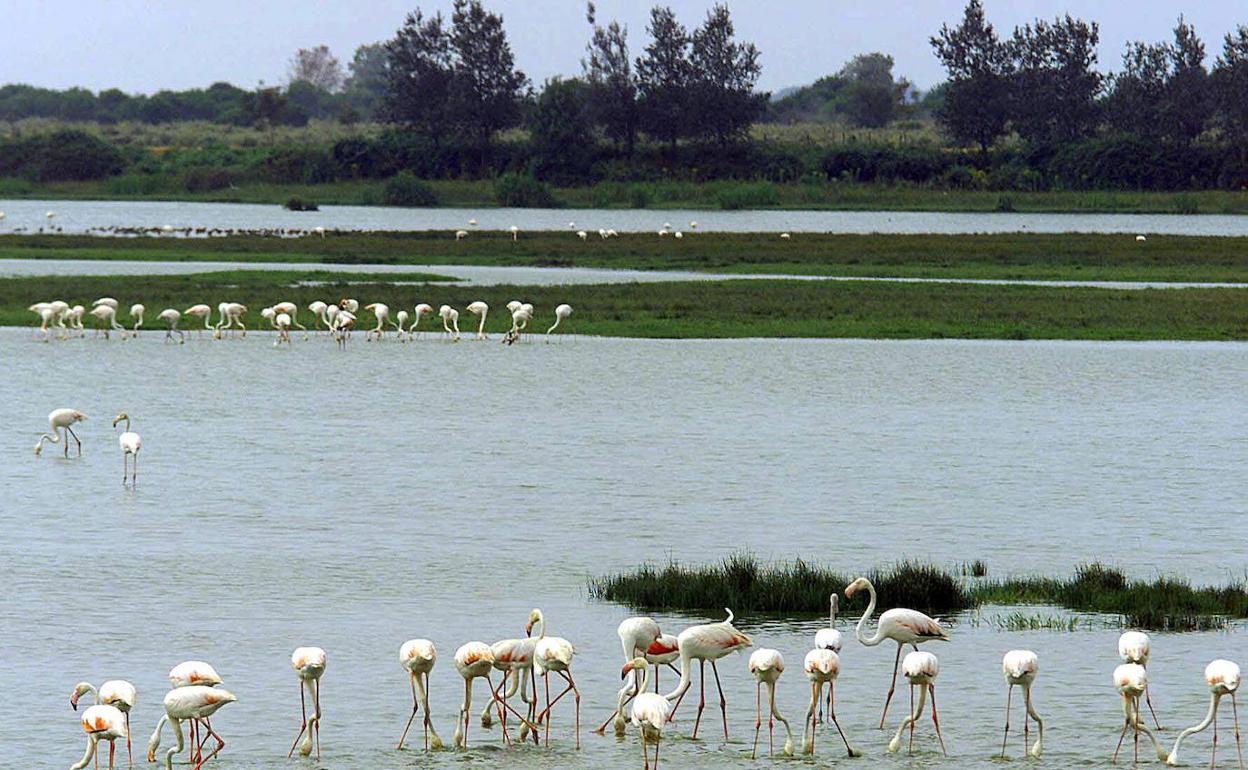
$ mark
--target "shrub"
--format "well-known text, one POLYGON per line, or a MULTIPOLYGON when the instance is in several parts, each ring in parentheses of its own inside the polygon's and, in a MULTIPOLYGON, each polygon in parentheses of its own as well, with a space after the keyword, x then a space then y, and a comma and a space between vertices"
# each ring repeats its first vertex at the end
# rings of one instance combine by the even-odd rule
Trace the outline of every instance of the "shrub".
POLYGON ((632 185, 629 189, 628 195, 630 207, 636 209, 646 209, 650 204, 650 196, 649 192, 644 186, 638 185, 632 185))
POLYGON ((318 211, 319 207, 314 203, 310 201, 304 201, 300 196, 293 196, 284 203, 284 208, 290 211, 302 212, 307 211, 318 211))
POLYGON ((125 166, 125 158, 116 146, 84 131, 67 129, 0 143, 0 176, 19 176, 35 181, 77 181, 101 179, 121 173, 125 166))
POLYGON ((495 198, 500 206, 522 208, 550 208, 557 207, 558 203, 546 185, 531 176, 519 174, 509 173, 499 177, 495 184, 495 198))
POLYGON ((233 186, 238 179, 237 173, 227 168, 193 168, 186 173, 183 180, 183 188, 189 192, 204 192, 225 189, 233 186))
POLYGON ((716 199, 721 209, 728 210, 736 210, 774 206, 778 206, 780 202, 779 193, 773 184, 765 182, 757 183, 736 183, 730 184, 717 192, 716 199))
POLYGON ((383 199, 387 205, 409 207, 429 207, 436 206, 438 202, 436 194, 430 185, 419 179, 410 171, 405 170, 394 176, 385 183, 383 199))

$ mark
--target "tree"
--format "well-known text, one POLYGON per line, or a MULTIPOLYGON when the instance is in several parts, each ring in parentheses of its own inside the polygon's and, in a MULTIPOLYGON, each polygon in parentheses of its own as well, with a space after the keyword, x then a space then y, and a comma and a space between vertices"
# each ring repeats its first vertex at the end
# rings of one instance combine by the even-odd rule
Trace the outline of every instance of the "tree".
POLYGON ((969 0, 962 22, 956 29, 943 24, 939 33, 929 40, 949 76, 936 116, 945 133, 957 142, 978 144, 983 153, 1004 133, 1009 115, 1008 82, 1010 63, 1006 48, 985 16, 980 0, 969 0))
POLYGON ((278 87, 264 87, 262 83, 254 92, 248 92, 243 96, 242 105, 242 112, 248 124, 263 128, 269 128, 281 122, 286 108, 286 97, 278 87))
POLYGON ((455 0, 450 37, 454 58, 450 88, 449 108, 452 119, 461 129, 474 135, 481 155, 482 167, 486 165, 490 141, 495 132, 518 125, 521 119, 520 104, 528 80, 524 73, 515 68, 514 57, 506 37, 501 16, 484 10, 480 0, 455 0))
POLYGON ((641 127, 648 134, 668 144, 674 155, 677 142, 687 131, 687 104, 691 67, 688 55, 690 40, 687 30, 677 20, 671 7, 652 7, 648 31, 652 39, 643 56, 637 59, 638 108, 641 127))
POLYGON ((1194 29, 1180 17, 1174 31, 1174 43, 1147 44, 1139 41, 1128 43, 1123 58, 1123 71, 1113 79, 1113 89, 1106 101, 1106 111, 1109 124, 1118 131, 1154 140, 1167 140, 1188 145, 1206 130, 1214 108, 1208 73, 1204 67, 1205 49, 1194 29))
POLYGON ((367 117, 376 117, 380 116, 387 88, 388 78, 389 58, 384 43, 375 43, 358 46, 348 67, 350 74, 344 84, 344 92, 351 107, 367 117))
POLYGON ((588 107, 592 121, 602 126, 607 137, 626 146, 629 155, 633 153, 638 123, 637 85, 633 75, 627 40, 627 30, 614 20, 605 28, 597 25, 595 4, 590 1, 587 6, 587 19, 593 31, 592 37, 586 48, 588 57, 582 60, 582 66, 588 86, 588 107))
POLYGON ((1104 77, 1094 69, 1097 60, 1096 47, 1099 41, 1099 26, 1094 22, 1089 24, 1068 14, 1051 22, 1041 20, 1016 28, 1009 48, 1014 61, 1011 115, 1015 129, 1022 138, 1034 144, 1059 144, 1086 138, 1096 130, 1099 117, 1097 100, 1104 86, 1104 77))
POLYGON ((755 92, 755 85, 760 74, 759 53, 754 44, 734 41, 735 30, 727 6, 717 3, 710 10, 704 23, 692 36, 690 51, 690 79, 693 105, 692 124, 701 135, 715 139, 721 146, 744 135, 752 124, 765 112, 768 94, 755 92))
POLYGON ((395 38, 385 43, 388 65, 386 71, 387 84, 382 110, 386 120, 406 126, 430 138, 437 144, 448 125, 448 103, 453 72, 450 37, 446 30, 440 13, 426 19, 418 9, 406 17, 395 38))
POLYGON ((343 82, 343 72, 340 62, 324 44, 310 49, 300 48, 291 60, 288 71, 288 83, 305 82, 331 93, 341 89, 343 82))
POLYGON ((1166 90, 1165 107, 1162 118, 1168 134, 1177 141, 1191 143, 1207 129, 1215 107, 1209 74, 1204 65, 1206 55, 1205 46, 1196 33, 1195 29, 1180 16, 1174 30, 1175 41, 1171 49, 1172 71, 1166 90))
POLYGON ((1212 76, 1220 126, 1227 137, 1238 150, 1241 160, 1248 159, 1248 99, 1243 98, 1248 92, 1248 26, 1240 25, 1235 31, 1225 36, 1222 54, 1217 59, 1212 76))
POLYGON ((912 88, 907 79, 895 80, 892 71, 894 64, 893 57, 880 53, 871 53, 856 56, 843 67, 838 77, 845 83, 844 100, 844 111, 849 121, 855 125, 870 127, 882 127, 893 121, 905 105, 912 88))
POLYGON ((529 124, 538 177, 559 182, 583 183, 588 177, 593 160, 594 135, 589 106, 590 87, 584 80, 554 77, 546 82, 533 107, 529 124))

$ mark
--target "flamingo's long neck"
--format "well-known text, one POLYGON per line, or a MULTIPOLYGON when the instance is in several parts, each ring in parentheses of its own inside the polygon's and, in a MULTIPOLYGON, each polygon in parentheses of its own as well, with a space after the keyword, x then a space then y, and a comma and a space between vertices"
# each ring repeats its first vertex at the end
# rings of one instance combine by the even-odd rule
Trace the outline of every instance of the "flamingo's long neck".
POLYGON ((1196 725, 1183 730, 1177 738, 1174 746, 1169 756, 1172 760, 1177 762, 1178 754, 1181 744, 1186 737, 1192 734, 1200 732, 1208 728, 1212 722, 1221 696, 1215 693, 1211 695, 1210 705, 1206 716, 1203 721, 1196 725))
POLYGON ((87 735, 87 747, 83 758, 77 763, 71 766, 70 770, 81 770, 87 766, 95 754, 97 746, 98 740, 94 735, 87 735))
POLYGON ((561 319, 557 315, 556 317, 555 323, 548 329, 546 333, 549 334, 559 325, 561 319))
POLYGON ((867 646, 875 646, 879 644, 883 641, 884 637, 878 627, 875 635, 871 638, 867 638, 864 633, 867 622, 874 613, 877 602, 877 597, 876 592, 873 586, 870 582, 866 582, 866 587, 869 594, 869 602, 856 627, 855 634, 859 642, 867 646))
POLYGON ((641 682, 638 693, 647 692, 650 673, 650 666, 648 665, 643 668, 641 678, 641 682))
POLYGON ((670 693, 664 696, 668 701, 674 701, 680 697, 688 690, 691 685, 691 656, 687 650, 682 646, 680 650, 681 672, 680 680, 677 687, 670 693))
POLYGON ((486 316, 488 311, 483 311, 480 319, 478 331, 478 335, 479 337, 484 335, 484 327, 486 320, 486 316))
POLYGON ((165 724, 169 719, 167 714, 161 716, 149 741, 148 748, 148 755, 149 761, 155 761, 155 751, 159 748, 161 740, 161 735, 165 724))

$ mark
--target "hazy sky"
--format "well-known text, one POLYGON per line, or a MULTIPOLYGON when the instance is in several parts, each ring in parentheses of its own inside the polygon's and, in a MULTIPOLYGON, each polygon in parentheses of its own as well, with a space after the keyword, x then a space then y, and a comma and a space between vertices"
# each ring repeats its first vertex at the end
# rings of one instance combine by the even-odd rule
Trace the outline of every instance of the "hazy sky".
MULTIPOLYGON (((451 0, 418 3, 413 0, 64 0, 52 3, 10 0, 0 23, 0 83, 17 82, 60 88, 77 85, 97 90, 117 86, 130 93, 203 86, 222 79, 247 88, 262 80, 271 85, 283 81, 287 63, 296 49, 326 43, 346 65, 357 45, 389 38, 412 8, 449 11, 451 0)), ((802 84, 838 69, 853 54, 877 50, 894 55, 897 71, 924 88, 944 78, 926 40, 944 22, 958 20, 965 0, 914 0, 910 2, 822 0, 729 0, 739 36, 760 46, 764 68, 761 87, 771 90, 802 84)), ((1022 22, 1067 12, 1101 23, 1101 69, 1117 69, 1124 41, 1167 39, 1180 10, 1195 25, 1213 58, 1220 49, 1222 36, 1237 24, 1248 24, 1248 4, 1241 0, 1131 0, 984 0, 990 21, 1003 33, 1022 22)), ((577 74, 588 34, 583 0, 487 0, 486 6, 501 13, 519 65, 536 83, 553 74, 577 74)), ((634 54, 646 44, 645 25, 650 2, 639 0, 598 0, 599 20, 616 18, 627 25, 634 54)), ((667 0, 689 27, 701 22, 712 0, 667 0)))

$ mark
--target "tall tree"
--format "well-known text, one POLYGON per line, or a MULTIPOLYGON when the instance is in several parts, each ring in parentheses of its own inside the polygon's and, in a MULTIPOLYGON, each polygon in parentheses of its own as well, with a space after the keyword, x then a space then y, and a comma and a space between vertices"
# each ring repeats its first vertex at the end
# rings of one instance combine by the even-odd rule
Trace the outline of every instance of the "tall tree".
POLYGON ((383 103, 383 114, 388 121, 406 126, 431 138, 437 144, 448 127, 448 103, 453 75, 451 40, 440 13, 426 19, 418 8, 408 15, 395 38, 384 44, 388 58, 386 94, 383 103))
POLYGON ((691 81, 694 111, 692 124, 701 135, 715 139, 721 146, 741 137, 765 111, 769 94, 756 92, 755 88, 761 69, 758 50, 754 44, 736 41, 734 27, 727 6, 717 3, 710 10, 702 26, 692 34, 690 51, 691 81))
POLYGON ((524 73, 515 68, 514 57, 506 37, 501 16, 485 10, 479 0, 455 0, 450 35, 451 45, 455 55, 449 105, 452 118, 461 129, 474 135, 484 166, 487 160, 490 141, 495 132, 518 125, 521 118, 521 98, 528 81, 524 73))
POLYGON ((680 24, 671 7, 652 7, 648 31, 652 40, 636 63, 640 125, 646 133, 668 144, 674 155, 677 142, 686 132, 691 65, 689 59, 690 37, 685 27, 680 24))
POLYGON ((344 78, 341 64, 326 45, 320 45, 310 49, 304 48, 299 49, 291 60, 288 71, 288 83, 304 82, 331 93, 340 89, 344 78))
POLYGON ((1099 25, 1066 15, 1051 22, 1041 20, 1016 28, 1009 47, 1014 60, 1011 115, 1015 129, 1024 140, 1039 144, 1051 144, 1077 140, 1093 134, 1099 120, 1097 100, 1103 88, 1105 78, 1094 69, 1097 61, 1096 47, 1099 41, 1099 25))
POLYGON ((352 107, 367 117, 372 118, 378 117, 386 94, 388 79, 389 58, 384 43, 374 43, 358 46, 348 67, 350 73, 344 84, 344 91, 352 107))
POLYGON ((1248 159, 1248 99, 1243 98, 1248 92, 1248 26, 1240 25, 1235 31, 1225 36, 1223 50, 1216 62, 1213 74, 1213 79, 1220 126, 1237 151, 1242 161, 1248 159))
POLYGON ((936 116, 945 133, 957 142, 977 144, 984 153, 1005 131, 1009 115, 1009 86, 1010 62, 1006 47, 999 39, 992 25, 988 23, 980 0, 971 0, 965 8, 962 22, 954 29, 945 24, 930 42, 949 75, 942 101, 936 110, 936 116))
POLYGON ((593 161, 594 147, 593 125, 590 116, 589 86, 584 80, 555 78, 546 81, 533 107, 528 121, 538 174, 542 178, 560 182, 583 182, 588 175, 593 161))
POLYGON ((1194 29, 1180 16, 1174 30, 1174 43, 1171 49, 1172 71, 1168 82, 1163 120, 1168 132, 1175 140, 1190 143, 1199 137, 1208 127, 1215 108, 1209 74, 1204 64, 1206 56, 1205 46, 1194 29))
POLYGON ((850 122, 858 126, 881 127, 893 121, 904 107, 912 87, 907 79, 895 80, 892 70, 894 65, 893 57, 880 53, 858 54, 842 68, 839 77, 845 84, 844 99, 844 111, 850 122))
POLYGON ((629 154, 633 152, 638 124, 637 83, 634 79, 627 41, 627 30, 613 20, 605 28, 597 24, 595 4, 591 1, 587 5, 587 19, 593 31, 582 66, 588 86, 588 107, 593 121, 602 126, 607 136, 615 142, 624 144, 629 154))
POLYGON ((1123 58, 1123 71, 1113 78, 1113 89, 1106 101, 1106 113, 1109 124, 1116 130, 1155 140, 1165 140, 1188 144, 1201 135, 1208 126, 1214 108, 1208 73, 1204 67, 1205 49, 1195 30, 1180 17, 1175 28, 1173 42, 1149 44, 1137 41, 1128 43, 1123 58))

